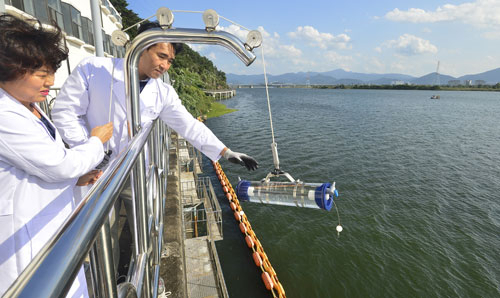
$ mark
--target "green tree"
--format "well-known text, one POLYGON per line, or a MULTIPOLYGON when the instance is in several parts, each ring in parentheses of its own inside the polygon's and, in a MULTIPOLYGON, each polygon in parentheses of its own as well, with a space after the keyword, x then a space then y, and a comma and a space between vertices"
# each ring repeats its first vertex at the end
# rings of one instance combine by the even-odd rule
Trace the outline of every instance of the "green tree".
MULTIPOLYGON (((110 0, 111 3, 119 13, 121 15, 124 28, 127 28, 135 24, 140 21, 141 21, 141 19, 136 13, 131 10, 127 8, 129 4, 126 0, 110 0)), ((137 27, 133 27, 127 31, 127 35, 128 33, 130 37, 132 40, 137 34, 137 27)))

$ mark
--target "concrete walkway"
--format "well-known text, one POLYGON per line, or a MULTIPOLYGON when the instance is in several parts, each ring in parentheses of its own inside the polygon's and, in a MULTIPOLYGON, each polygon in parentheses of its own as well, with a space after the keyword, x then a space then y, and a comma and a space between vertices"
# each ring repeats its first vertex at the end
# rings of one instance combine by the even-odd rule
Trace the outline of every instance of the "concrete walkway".
MULTIPOLYGON (((205 237, 201 237, 186 239, 183 217, 183 204, 191 206, 205 202, 197 196, 195 176, 192 172, 183 171, 186 163, 190 158, 188 150, 184 145, 185 141, 179 138, 179 151, 170 153, 170 172, 168 177, 167 196, 165 216, 164 250, 162 254, 161 275, 165 283, 165 293, 170 295, 168 297, 197 298, 220 297, 216 278, 217 274, 214 268, 209 240, 205 237)), ((198 171, 199 167, 196 161, 194 166, 198 171)), ((207 220, 213 220, 213 216, 207 216, 207 220)), ((177 136, 172 135, 175 144, 177 136)), ((209 225, 211 231, 213 225, 209 225)))

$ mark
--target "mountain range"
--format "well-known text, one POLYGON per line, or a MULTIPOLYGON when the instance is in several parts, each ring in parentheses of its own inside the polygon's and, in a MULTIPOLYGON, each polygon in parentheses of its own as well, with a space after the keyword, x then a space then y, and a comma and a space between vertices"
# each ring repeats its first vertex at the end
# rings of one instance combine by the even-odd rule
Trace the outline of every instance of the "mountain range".
MULTIPOLYGON (((372 84, 376 85, 397 84, 404 83, 422 85, 447 85, 450 80, 459 80, 463 85, 465 80, 471 80, 473 84, 477 80, 482 80, 487 84, 495 84, 500 82, 500 67, 483 73, 465 75, 460 77, 455 77, 442 74, 438 76, 436 72, 430 73, 420 77, 394 73, 381 74, 352 72, 340 69, 324 72, 307 72, 287 73, 279 75, 267 75, 269 83, 284 84, 303 84, 324 85, 337 85, 342 84, 346 85, 361 84, 372 84)), ((244 85, 248 84, 253 85, 264 84, 264 74, 254 75, 241 75, 229 73, 226 76, 228 85, 244 85)))

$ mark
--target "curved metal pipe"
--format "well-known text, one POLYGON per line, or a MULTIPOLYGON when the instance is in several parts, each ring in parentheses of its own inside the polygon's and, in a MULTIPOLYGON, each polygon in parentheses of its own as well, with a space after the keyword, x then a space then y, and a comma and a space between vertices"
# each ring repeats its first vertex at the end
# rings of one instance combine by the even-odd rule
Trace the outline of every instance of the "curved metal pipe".
POLYGON ((136 37, 128 48, 125 57, 125 83, 126 95, 128 99, 127 104, 127 111, 128 119, 133 128, 131 138, 140 128, 140 108, 138 100, 140 93, 138 80, 138 65, 140 57, 143 51, 152 45, 160 42, 177 43, 194 43, 220 45, 226 47, 236 55, 244 64, 248 66, 254 61, 256 57, 252 52, 247 50, 244 45, 236 36, 224 31, 208 31, 201 29, 178 28, 166 29, 155 28, 145 31, 136 37))

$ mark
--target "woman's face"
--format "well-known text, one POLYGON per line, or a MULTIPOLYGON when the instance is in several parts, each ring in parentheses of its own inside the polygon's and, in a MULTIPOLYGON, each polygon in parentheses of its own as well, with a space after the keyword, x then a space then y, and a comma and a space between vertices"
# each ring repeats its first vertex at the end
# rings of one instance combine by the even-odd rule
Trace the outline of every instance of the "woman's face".
POLYGON ((8 93, 24 105, 31 110, 30 105, 32 103, 41 102, 45 100, 49 92, 49 88, 54 84, 54 71, 53 71, 46 67, 42 67, 31 73, 29 72, 15 80, 1 83, 0 86, 8 93))

